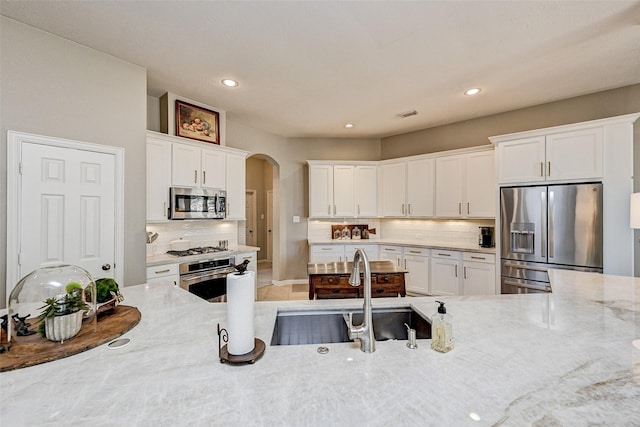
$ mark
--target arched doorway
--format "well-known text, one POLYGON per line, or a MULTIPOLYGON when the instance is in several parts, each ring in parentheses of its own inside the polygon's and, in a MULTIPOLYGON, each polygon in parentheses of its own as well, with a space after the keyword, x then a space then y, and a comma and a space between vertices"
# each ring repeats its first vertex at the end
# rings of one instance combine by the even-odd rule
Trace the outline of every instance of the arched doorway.
MULTIPOLYGON (((259 274, 258 287, 267 285, 278 279, 280 270, 279 261, 279 251, 278 246, 280 242, 279 234, 279 165, 274 159, 265 154, 252 154, 246 161, 246 184, 247 192, 253 193, 250 198, 255 205, 255 220, 253 224, 255 236, 253 238, 260 250, 257 255, 259 273, 264 273, 270 266, 271 277, 259 274)), ((243 230, 238 230, 239 237, 246 238, 248 225, 245 221, 242 225, 243 230)))

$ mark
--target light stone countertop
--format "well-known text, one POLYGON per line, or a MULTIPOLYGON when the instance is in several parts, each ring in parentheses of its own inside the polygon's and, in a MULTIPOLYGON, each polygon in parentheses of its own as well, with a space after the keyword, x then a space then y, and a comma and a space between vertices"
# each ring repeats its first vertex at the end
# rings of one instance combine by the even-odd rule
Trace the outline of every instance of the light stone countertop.
POLYGON ((236 245, 238 246, 229 247, 229 251, 223 251, 197 255, 179 257, 177 256, 169 255, 165 253, 152 255, 146 258, 146 266, 148 267, 167 264, 180 263, 194 261, 204 259, 224 258, 225 257, 234 256, 237 254, 249 252, 256 252, 261 251, 259 247, 236 245))
POLYGON ((640 419, 640 350, 631 344, 640 337, 640 279, 565 271, 550 271, 553 294, 374 299, 374 307, 408 304, 429 315, 437 309, 434 299, 444 299, 453 318, 455 349, 443 355, 430 349, 430 340, 418 340, 419 349, 410 351, 403 341, 378 342, 375 354, 362 353, 356 343, 329 344, 329 354, 317 354, 317 345, 269 346, 277 309, 295 308, 361 307, 362 300, 259 302, 255 304, 255 335, 267 343, 266 353, 253 365, 235 366, 218 362, 216 325, 226 326, 226 303, 209 304, 177 287, 142 285, 124 288, 125 304, 137 306, 142 313, 141 323, 125 335, 133 341, 127 346, 113 351, 105 345, 61 360, 0 374, 0 426, 132 425, 141 426, 199 426, 222 425, 261 426, 585 426, 589 425, 636 426, 640 419))
POLYGON ((344 240, 338 239, 314 240, 308 240, 308 245, 330 245, 334 244, 339 245, 367 245, 371 244, 403 246, 420 247, 433 249, 462 251, 479 253, 496 254, 495 247, 487 248, 481 247, 477 245, 468 245, 455 243, 429 242, 422 240, 408 240, 380 239, 376 238, 374 239, 348 239, 344 240))

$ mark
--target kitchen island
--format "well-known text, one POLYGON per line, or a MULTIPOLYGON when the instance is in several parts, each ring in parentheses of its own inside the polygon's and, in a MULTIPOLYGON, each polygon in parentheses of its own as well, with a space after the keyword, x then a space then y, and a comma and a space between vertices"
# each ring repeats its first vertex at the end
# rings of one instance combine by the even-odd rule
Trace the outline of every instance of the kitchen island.
MULTIPOLYGON (((72 425, 137 425, 146 426, 241 425, 464 426, 585 425, 636 426, 640 419, 640 350, 631 343, 640 338, 640 279, 565 271, 551 271, 550 276, 554 293, 437 298, 445 300, 453 321, 455 348, 444 355, 430 349, 430 340, 418 340, 418 350, 407 349, 404 341, 377 342, 375 354, 362 353, 356 343, 327 344, 328 354, 318 354, 317 345, 269 346, 277 310, 362 306, 362 300, 259 302, 255 305, 255 335, 267 343, 266 354, 253 365, 231 365, 219 363, 216 324, 226 325, 226 303, 210 304, 177 287, 143 285, 124 288, 125 304, 137 306, 143 314, 140 324, 125 335, 132 343, 119 349, 109 349, 104 345, 65 359, 0 374, 0 424, 9 426, 72 425)), ((410 305, 427 316, 436 311, 435 297, 374 299, 374 307, 410 305)))

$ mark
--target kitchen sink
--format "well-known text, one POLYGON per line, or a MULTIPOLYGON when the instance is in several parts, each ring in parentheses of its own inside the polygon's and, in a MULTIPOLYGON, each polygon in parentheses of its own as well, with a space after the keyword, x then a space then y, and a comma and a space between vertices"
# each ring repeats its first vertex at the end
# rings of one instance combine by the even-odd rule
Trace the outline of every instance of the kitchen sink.
MULTIPOLYGON (((325 310, 287 310, 278 312, 270 345, 326 344, 331 343, 350 342, 345 319, 349 312, 353 312, 353 323, 357 325, 362 322, 363 315, 362 310, 329 309, 325 310)), ((411 307, 406 307, 380 308, 374 308, 372 312, 373 327, 376 341, 394 340, 407 340, 407 330, 404 324, 408 324, 411 328, 416 330, 416 338, 421 339, 431 339, 431 324, 422 314, 416 311, 411 307)))

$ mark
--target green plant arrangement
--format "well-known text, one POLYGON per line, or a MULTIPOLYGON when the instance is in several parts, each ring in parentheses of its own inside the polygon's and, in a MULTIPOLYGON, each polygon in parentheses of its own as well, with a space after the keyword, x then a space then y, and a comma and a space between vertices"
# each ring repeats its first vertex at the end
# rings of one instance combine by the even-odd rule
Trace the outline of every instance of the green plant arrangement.
MULTIPOLYGON (((53 338, 47 334, 47 327, 48 319, 51 319, 89 310, 90 308, 84 299, 84 291, 81 285, 76 282, 70 282, 65 289, 66 293, 55 297, 48 298, 44 301, 44 305, 40 309, 42 310, 39 316, 40 322, 37 329, 41 335, 51 339, 53 338)), ((76 315, 80 320, 77 322, 81 322, 81 315, 76 315)), ((57 341, 59 339, 53 339, 57 341)))

